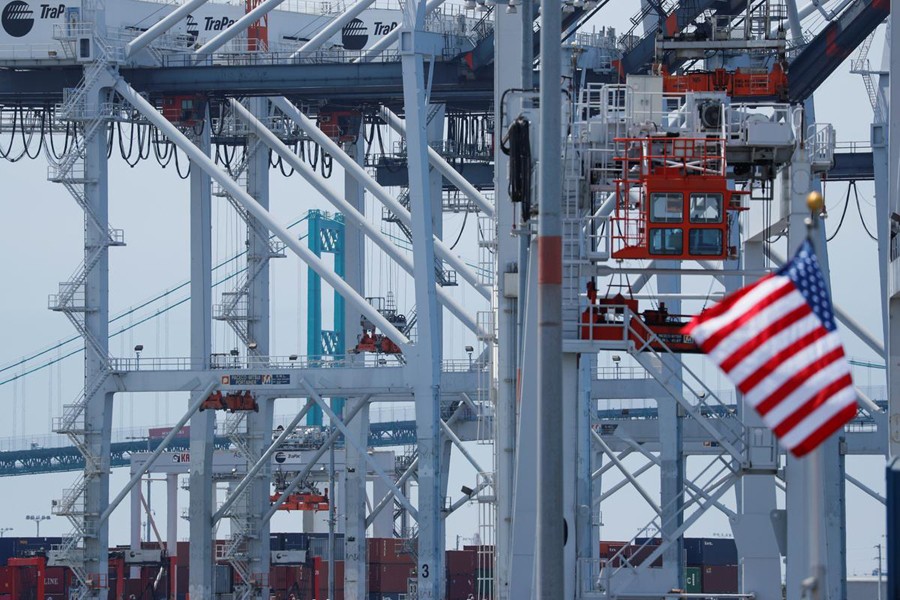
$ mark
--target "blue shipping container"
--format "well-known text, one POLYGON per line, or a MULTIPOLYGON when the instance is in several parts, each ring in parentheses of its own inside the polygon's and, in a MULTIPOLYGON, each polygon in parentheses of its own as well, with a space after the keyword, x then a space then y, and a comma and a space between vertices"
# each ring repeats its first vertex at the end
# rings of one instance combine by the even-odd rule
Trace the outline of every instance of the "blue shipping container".
POLYGON ((704 538, 702 541, 702 560, 701 564, 704 566, 728 566, 737 565, 738 559, 736 545, 734 539, 714 538, 704 538))
POLYGON ((699 566, 703 564, 702 542, 703 540, 699 538, 684 538, 685 564, 688 566, 699 566))

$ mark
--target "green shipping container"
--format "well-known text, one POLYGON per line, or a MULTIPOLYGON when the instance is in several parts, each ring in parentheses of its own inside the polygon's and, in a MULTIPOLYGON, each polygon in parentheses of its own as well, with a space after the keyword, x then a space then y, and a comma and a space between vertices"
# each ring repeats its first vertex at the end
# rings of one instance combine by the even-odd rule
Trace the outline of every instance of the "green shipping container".
POLYGON ((685 592, 690 593, 701 593, 701 570, 697 567, 686 567, 684 581, 685 579, 685 592))

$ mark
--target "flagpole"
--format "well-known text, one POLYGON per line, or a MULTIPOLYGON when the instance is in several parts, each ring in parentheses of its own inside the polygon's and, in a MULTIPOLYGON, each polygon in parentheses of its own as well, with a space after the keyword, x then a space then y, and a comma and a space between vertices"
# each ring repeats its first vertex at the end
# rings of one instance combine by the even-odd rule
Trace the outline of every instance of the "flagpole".
POLYGON ((810 577, 803 582, 804 596, 810 600, 823 600, 822 585, 824 570, 821 559, 821 545, 822 504, 823 458, 821 446, 808 453, 806 460, 807 491, 809 498, 808 523, 809 544, 808 551, 810 570, 810 577))
MULTIPOLYGON (((822 446, 820 445, 807 454, 805 461, 806 468, 808 508, 808 552, 810 575, 803 583, 803 595, 809 600, 825 600, 822 588, 824 577, 824 566, 822 562, 821 543, 822 524, 824 511, 823 502, 823 483, 824 461, 822 446)), ((824 207, 824 199, 818 191, 811 191, 806 198, 811 215, 805 220, 807 227, 807 235, 815 253, 818 245, 815 234, 818 224, 818 219, 824 207)))

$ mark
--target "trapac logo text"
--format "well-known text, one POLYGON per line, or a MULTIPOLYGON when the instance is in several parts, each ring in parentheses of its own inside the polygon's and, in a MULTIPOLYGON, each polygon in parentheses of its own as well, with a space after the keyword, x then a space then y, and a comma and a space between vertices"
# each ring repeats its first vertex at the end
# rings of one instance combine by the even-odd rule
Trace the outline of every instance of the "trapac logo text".
MULTIPOLYGON (((0 23, 7 34, 13 37, 23 37, 32 31, 35 21, 35 12, 28 3, 22 0, 14 0, 6 5, 0 14, 0 23)), ((58 19, 64 16, 66 11, 66 4, 39 4, 37 19, 58 19)))
POLYGON ((373 34, 377 36, 385 36, 399 26, 397 22, 385 23, 387 22, 375 21, 374 24, 374 29, 373 34))
POLYGON ((63 4, 54 5, 46 4, 41 4, 40 19, 56 19, 62 17, 64 14, 67 6, 63 4))
POLYGON ((235 23, 235 20, 225 16, 219 18, 213 17, 204 17, 204 27, 205 31, 221 31, 228 28, 235 23))

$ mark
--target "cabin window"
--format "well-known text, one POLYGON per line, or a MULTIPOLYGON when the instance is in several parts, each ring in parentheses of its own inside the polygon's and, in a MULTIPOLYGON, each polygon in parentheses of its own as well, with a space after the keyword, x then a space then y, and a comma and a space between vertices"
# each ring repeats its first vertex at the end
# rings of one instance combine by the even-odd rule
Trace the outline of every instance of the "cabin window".
POLYGON ((683 195, 680 193, 652 193, 650 196, 651 209, 650 214, 650 221, 654 223, 681 223, 683 219, 683 195))
POLYGON ((681 255, 683 252, 683 231, 679 228, 650 228, 649 251, 651 255, 681 255))
POLYGON ((692 229, 689 233, 689 253, 692 255, 721 255, 723 252, 723 233, 721 229, 704 228, 702 229, 692 229))
POLYGON ((690 205, 689 214, 691 223, 722 223, 723 194, 714 193, 692 193, 690 196, 690 205))

